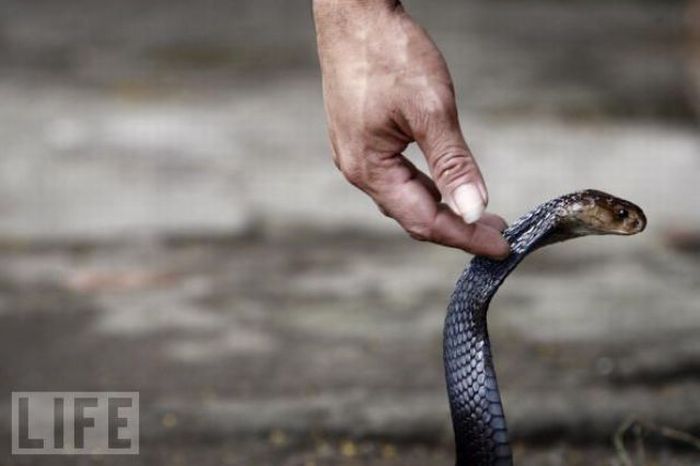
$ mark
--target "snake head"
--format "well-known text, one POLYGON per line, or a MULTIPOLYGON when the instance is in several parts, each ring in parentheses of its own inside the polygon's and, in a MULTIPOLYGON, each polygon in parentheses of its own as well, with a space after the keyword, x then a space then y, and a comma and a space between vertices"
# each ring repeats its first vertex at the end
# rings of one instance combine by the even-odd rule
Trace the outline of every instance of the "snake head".
POLYGON ((589 189, 575 194, 578 199, 570 204, 567 216, 574 225, 568 226, 579 234, 584 235, 596 234, 601 235, 609 234, 620 235, 632 235, 643 231, 647 223, 646 217, 641 208, 630 202, 601 191, 589 189))

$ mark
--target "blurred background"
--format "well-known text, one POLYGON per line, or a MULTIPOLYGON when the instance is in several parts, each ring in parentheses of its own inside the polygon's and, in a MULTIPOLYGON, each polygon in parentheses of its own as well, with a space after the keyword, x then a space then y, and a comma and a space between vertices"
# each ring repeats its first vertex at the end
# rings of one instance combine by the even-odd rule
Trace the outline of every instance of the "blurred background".
MULTIPOLYGON (((460 252, 412 241, 338 174, 330 161, 309 1, 149 0, 0 0, 0 391, 0 463, 7 465, 452 465, 452 439, 441 361, 442 323, 451 288, 469 257, 460 252), (11 390, 137 390, 141 398, 141 455, 133 457, 33 457, 9 455, 11 390)), ((637 419, 700 436, 700 132, 700 6, 686 1, 406 0, 406 7, 433 36, 449 62, 457 91, 463 127, 491 190, 490 209, 512 220, 543 200, 581 188, 598 188, 632 200, 647 210, 649 228, 634 238, 588 238, 530 256, 495 299, 489 315, 492 339, 517 465, 700 465, 700 454, 681 436, 656 432, 652 425, 628 429, 624 437, 632 462, 625 463, 612 438, 627 419, 637 419)))

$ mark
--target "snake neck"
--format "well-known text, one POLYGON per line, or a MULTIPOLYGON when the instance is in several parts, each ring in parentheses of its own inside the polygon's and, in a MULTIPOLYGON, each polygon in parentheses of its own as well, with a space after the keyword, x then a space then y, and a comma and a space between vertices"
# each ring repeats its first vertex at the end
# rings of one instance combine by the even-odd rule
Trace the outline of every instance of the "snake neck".
POLYGON ((547 202, 517 221, 503 233, 513 252, 505 261, 495 261, 480 257, 474 258, 459 280, 450 302, 444 328, 444 361, 448 394, 455 437, 457 466, 512 466, 512 457, 502 405, 492 358, 487 326, 487 312, 491 300, 501 284, 529 252, 543 245, 563 239, 557 236, 557 206, 547 202))

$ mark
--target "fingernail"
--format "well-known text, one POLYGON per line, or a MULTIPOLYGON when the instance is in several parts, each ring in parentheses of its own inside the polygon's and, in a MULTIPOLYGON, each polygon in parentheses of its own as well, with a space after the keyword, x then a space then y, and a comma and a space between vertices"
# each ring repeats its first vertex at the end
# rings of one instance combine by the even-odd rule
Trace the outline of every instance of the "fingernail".
POLYGON ((484 201, 478 187, 472 183, 459 186, 453 191, 452 196, 460 214, 466 223, 474 223, 480 218, 483 213, 485 208, 484 201))
POLYGON ((449 208, 456 214, 461 216, 461 214, 458 209, 453 200, 452 196, 451 196, 446 199, 446 202, 449 208))

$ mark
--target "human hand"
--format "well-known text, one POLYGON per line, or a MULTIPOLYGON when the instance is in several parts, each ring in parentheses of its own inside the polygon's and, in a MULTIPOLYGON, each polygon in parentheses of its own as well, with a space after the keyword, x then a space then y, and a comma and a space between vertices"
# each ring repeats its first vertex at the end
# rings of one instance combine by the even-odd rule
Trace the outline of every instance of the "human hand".
POLYGON ((314 0, 314 14, 323 80, 324 99, 335 163, 350 182, 371 196, 384 214, 395 219, 413 238, 432 242, 495 258, 508 256, 509 246, 500 233, 506 227, 502 217, 484 213, 488 198, 486 187, 478 167, 461 133, 452 82, 443 56, 424 30, 414 22, 398 2, 391 0, 314 0), (416 167, 401 154, 409 144, 416 141, 428 161, 432 179, 416 167))

